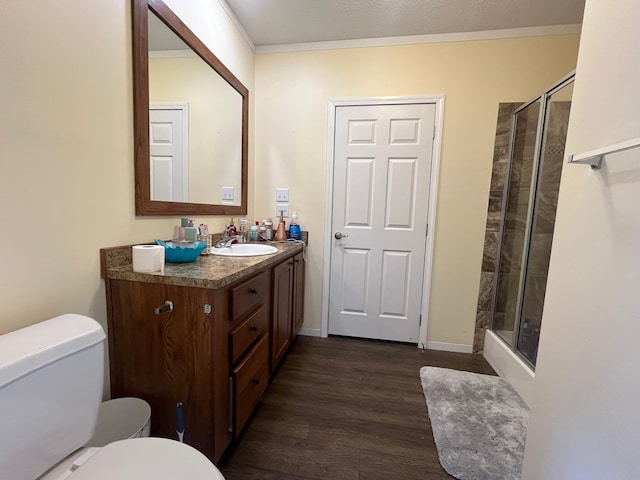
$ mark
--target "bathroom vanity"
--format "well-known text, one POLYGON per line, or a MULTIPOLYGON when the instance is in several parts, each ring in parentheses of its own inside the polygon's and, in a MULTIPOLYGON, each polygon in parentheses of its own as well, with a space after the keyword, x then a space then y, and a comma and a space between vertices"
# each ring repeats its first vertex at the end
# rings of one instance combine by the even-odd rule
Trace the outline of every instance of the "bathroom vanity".
POLYGON ((305 267, 302 243, 274 243, 278 251, 270 256, 236 257, 201 256, 195 263, 167 264, 164 273, 145 274, 132 272, 130 247, 120 247, 101 250, 102 269, 106 284, 111 391, 113 397, 135 396, 145 400, 152 406, 151 435, 176 438, 175 411, 178 401, 183 403, 185 428, 184 441, 200 450, 214 462, 218 461, 230 443, 243 429, 303 322, 304 280, 305 267))

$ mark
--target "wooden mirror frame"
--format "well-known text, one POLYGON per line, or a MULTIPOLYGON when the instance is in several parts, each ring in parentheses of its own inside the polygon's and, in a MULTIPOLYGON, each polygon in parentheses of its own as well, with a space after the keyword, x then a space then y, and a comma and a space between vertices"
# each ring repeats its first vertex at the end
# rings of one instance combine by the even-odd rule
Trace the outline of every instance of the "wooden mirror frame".
POLYGON ((248 90, 240 81, 173 12, 162 0, 132 0, 133 83, 134 121, 135 205, 136 215, 141 216, 220 215, 246 215, 248 194, 248 117, 249 105, 248 90), (225 205, 183 202, 172 202, 151 200, 150 185, 149 95, 148 25, 149 9, 178 36, 233 88, 242 96, 241 205, 225 205))

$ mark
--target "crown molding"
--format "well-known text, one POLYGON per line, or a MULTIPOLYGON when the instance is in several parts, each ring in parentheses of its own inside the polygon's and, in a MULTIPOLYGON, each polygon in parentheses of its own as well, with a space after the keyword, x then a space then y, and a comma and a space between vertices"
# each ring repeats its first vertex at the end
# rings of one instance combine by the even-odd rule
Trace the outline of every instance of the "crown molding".
POLYGON ((217 0, 221 6, 225 11, 238 30, 241 35, 247 43, 253 52, 256 53, 256 46, 255 44, 238 19, 233 11, 229 6, 225 0, 217 0))
POLYGON ((568 25, 560 25, 484 31, 441 34, 416 35, 389 37, 332 41, 271 45, 261 45, 254 47, 257 54, 268 53, 294 52, 324 50, 375 47, 437 43, 460 42, 515 38, 560 35, 579 34, 581 30, 581 24, 570 24, 568 25))

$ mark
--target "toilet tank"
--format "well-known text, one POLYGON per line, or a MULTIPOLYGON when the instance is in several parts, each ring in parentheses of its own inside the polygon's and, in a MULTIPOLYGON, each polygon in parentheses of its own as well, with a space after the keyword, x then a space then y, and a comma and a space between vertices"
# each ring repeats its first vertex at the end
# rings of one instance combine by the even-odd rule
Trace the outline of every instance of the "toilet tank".
POLYGON ((75 450, 81 447, 92 437, 102 396, 104 368, 104 344, 105 334, 101 326, 93 319, 81 315, 67 314, 0 336, 0 479, 23 480, 33 480, 75 450))

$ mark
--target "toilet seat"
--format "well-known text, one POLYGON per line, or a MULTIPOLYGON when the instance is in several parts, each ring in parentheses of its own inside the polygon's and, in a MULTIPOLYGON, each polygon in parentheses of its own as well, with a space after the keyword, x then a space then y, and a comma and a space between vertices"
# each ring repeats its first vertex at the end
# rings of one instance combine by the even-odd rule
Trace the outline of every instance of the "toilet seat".
POLYGON ((160 438, 137 438, 113 442, 102 448, 69 476, 68 480, 137 480, 142 479, 165 480, 187 479, 194 480, 224 480, 222 474, 204 455, 194 448, 182 443, 172 440, 160 438))

